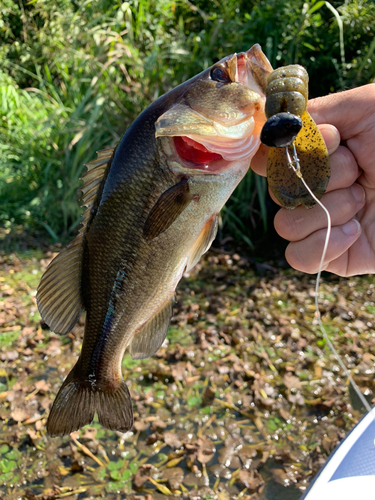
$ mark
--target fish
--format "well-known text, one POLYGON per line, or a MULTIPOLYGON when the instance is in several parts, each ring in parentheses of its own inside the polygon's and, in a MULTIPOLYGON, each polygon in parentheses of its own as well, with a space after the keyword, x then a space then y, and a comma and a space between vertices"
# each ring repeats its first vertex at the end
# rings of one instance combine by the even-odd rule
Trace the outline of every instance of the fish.
POLYGON ((121 372, 121 363, 126 347, 133 359, 145 359, 155 354, 165 340, 171 316, 176 287, 184 272, 189 271, 209 248, 216 235, 220 210, 248 170, 252 159, 260 144, 260 132, 265 122, 263 90, 272 67, 257 43, 247 51, 228 56, 154 101, 128 128, 116 148, 99 151, 96 159, 87 164, 87 172, 83 175, 82 204, 85 208, 78 236, 52 260, 42 277, 37 290, 37 304, 43 320, 55 333, 66 334, 74 327, 82 311, 86 311, 84 334, 80 356, 60 388, 52 406, 47 422, 47 431, 51 436, 66 435, 93 421, 96 412, 100 424, 105 428, 125 432, 133 427, 133 415, 131 397, 121 372))

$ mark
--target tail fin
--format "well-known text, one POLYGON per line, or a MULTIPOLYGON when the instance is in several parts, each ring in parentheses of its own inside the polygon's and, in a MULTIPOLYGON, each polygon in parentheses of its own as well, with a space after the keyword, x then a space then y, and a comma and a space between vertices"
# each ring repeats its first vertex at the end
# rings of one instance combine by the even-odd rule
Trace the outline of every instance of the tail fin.
POLYGON ((50 436, 61 436, 69 434, 87 424, 91 423, 97 411, 100 424, 109 429, 125 432, 129 430, 133 425, 133 415, 131 398, 127 386, 123 380, 117 388, 104 388, 98 385, 92 380, 83 380, 75 374, 75 368, 73 368, 61 387, 53 404, 47 423, 47 431, 50 436))

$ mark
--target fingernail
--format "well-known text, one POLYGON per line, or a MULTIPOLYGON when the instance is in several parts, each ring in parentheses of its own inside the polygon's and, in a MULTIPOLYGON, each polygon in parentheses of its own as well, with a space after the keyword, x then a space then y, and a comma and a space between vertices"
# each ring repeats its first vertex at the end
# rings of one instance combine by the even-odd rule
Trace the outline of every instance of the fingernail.
POLYGON ((358 184, 353 184, 350 189, 353 195, 353 196, 358 204, 363 203, 363 202, 365 199, 365 192, 363 188, 363 187, 358 184))
POLYGON ((355 219, 353 219, 351 220, 342 226, 342 228, 341 228, 344 234, 348 236, 352 236, 356 235, 359 231, 361 227, 359 222, 355 219))

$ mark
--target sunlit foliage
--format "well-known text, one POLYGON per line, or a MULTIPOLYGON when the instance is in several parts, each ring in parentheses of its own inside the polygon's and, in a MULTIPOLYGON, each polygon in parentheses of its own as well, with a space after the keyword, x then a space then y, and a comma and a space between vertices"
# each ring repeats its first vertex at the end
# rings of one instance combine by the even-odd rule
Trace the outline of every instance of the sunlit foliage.
MULTIPOLYGON (((98 0, 79 2, 75 0, 33 0, 26 2, 3 0, 0 7, 0 197, 0 221, 8 229, 20 224, 33 231, 46 231, 56 240, 75 232, 79 224, 80 212, 78 203, 80 180, 84 163, 95 156, 95 151, 107 145, 114 145, 138 113, 157 97, 229 53, 246 49, 258 41, 275 67, 296 62, 305 65, 311 76, 311 95, 316 96, 369 82, 375 75, 375 67, 371 62, 375 47, 373 27, 375 23, 375 4, 364 0, 338 2, 291 0, 216 1, 134 0, 127 2, 112 0, 98 0)), ((266 223, 266 185, 250 174, 234 195, 223 214, 224 231, 251 244, 253 226, 266 223)))

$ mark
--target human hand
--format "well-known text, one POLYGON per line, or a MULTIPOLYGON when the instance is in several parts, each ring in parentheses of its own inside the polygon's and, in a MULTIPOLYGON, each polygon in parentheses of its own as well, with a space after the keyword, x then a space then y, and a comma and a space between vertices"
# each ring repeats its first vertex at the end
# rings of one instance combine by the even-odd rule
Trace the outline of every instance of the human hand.
MULTIPOLYGON (((359 88, 327 96, 309 101, 308 110, 320 128, 330 154, 331 175, 326 194, 320 199, 330 212, 332 223, 332 231, 323 269, 342 276, 348 276, 375 272, 375 84, 370 84, 359 88), (340 145, 340 136, 345 145, 340 145)), ((291 211, 282 208, 277 214, 274 221, 276 230, 282 237, 291 241, 286 250, 286 259, 292 267, 310 274, 318 271, 326 234, 327 218, 320 206, 307 210, 301 206, 291 211)), ((266 173, 267 148, 262 146, 251 165, 254 171, 262 175, 266 173)))

